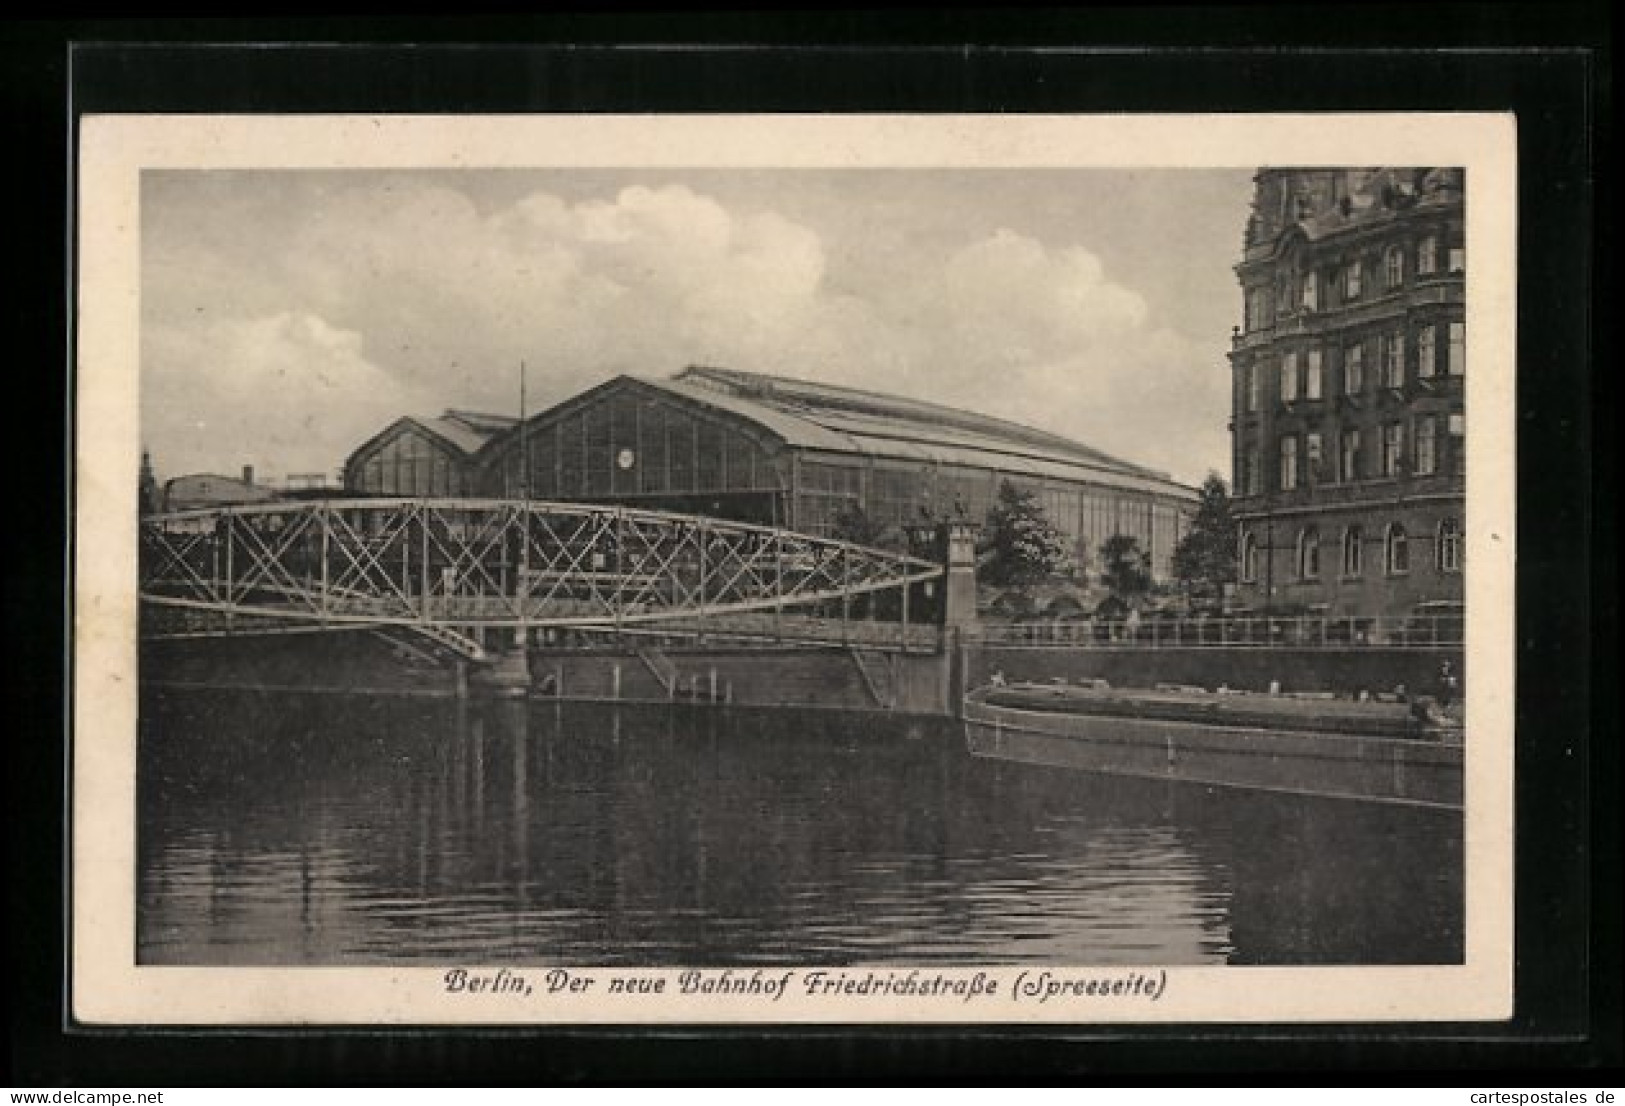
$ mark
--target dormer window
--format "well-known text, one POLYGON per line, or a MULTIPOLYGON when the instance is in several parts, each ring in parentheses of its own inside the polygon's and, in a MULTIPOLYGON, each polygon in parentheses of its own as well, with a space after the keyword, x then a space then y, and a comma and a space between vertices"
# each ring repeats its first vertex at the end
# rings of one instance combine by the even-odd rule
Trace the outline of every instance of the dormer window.
POLYGON ((1310 272, 1303 276, 1301 282, 1301 295, 1300 300, 1302 308, 1307 311, 1314 311, 1318 309, 1318 284, 1315 272, 1310 272))
POLYGON ((1354 259, 1348 263, 1345 273, 1345 295, 1347 299, 1352 300, 1359 298, 1362 293, 1362 267, 1359 259, 1354 259))

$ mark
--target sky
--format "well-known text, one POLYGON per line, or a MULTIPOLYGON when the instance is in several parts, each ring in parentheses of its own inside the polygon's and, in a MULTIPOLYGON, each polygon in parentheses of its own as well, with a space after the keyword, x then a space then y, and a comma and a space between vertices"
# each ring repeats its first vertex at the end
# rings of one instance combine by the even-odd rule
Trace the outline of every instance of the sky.
POLYGON ((147 170, 142 177, 141 279, 142 437, 159 477, 254 467, 260 480, 338 471, 353 448, 403 414, 436 415, 449 407, 517 414, 522 361, 531 413, 621 373, 667 377, 694 363, 770 373, 914 396, 1055 431, 1194 484, 1212 470, 1228 476, 1228 337, 1241 312, 1235 273, 1252 186, 1248 170, 456 170, 147 170))

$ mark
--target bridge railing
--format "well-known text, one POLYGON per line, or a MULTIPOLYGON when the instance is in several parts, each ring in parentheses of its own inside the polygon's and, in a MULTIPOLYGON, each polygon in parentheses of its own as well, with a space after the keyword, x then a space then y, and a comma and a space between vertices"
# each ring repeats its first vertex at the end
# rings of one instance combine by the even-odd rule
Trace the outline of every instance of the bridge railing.
POLYGON ((1282 617, 1252 616, 1166 619, 1160 618, 1105 620, 1086 619, 1012 623, 984 623, 966 631, 964 640, 996 645, 1044 648, 1098 649, 1273 648, 1285 647, 1338 650, 1457 647, 1464 646, 1464 620, 1460 614, 1386 617, 1282 617))

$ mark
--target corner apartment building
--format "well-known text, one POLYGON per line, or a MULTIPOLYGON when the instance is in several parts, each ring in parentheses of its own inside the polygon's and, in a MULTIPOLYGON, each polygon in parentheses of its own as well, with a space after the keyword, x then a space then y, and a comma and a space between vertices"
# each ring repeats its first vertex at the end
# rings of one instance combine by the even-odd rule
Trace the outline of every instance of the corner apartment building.
POLYGON ((1243 293, 1243 322, 1232 337, 1233 484, 1239 529, 1238 603, 1254 610, 1365 616, 1403 615, 1423 603, 1460 602, 1463 592, 1466 361, 1464 175, 1460 168, 1263 168, 1258 171, 1238 277, 1243 293))

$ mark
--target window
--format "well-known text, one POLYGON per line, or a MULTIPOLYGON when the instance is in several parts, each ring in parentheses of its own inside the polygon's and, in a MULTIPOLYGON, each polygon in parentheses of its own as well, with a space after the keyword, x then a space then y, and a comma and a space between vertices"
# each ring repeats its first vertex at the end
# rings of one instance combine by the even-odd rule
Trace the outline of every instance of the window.
POLYGON ((1251 531, 1243 533, 1240 544, 1240 557, 1239 574, 1242 582, 1251 583, 1257 581, 1258 559, 1258 553, 1256 537, 1251 531))
POLYGON ((1344 532, 1342 543, 1342 575, 1347 578, 1359 578, 1363 572, 1363 531, 1360 526, 1355 525, 1347 528, 1344 532))
POLYGON ((1387 527, 1384 545, 1384 564, 1385 572, 1391 575, 1401 575, 1409 572, 1409 558, 1408 539, 1405 529, 1402 525, 1395 523, 1387 527))
POLYGON ((1446 517, 1439 523, 1436 545, 1436 569, 1442 573, 1452 573, 1461 571, 1462 559, 1462 536, 1459 523, 1454 517, 1446 517))
POLYGON ((1452 274, 1464 273, 1465 267, 1465 252, 1464 247, 1450 247, 1448 254, 1448 272, 1452 274))
POLYGON ((1415 472, 1419 475, 1430 475, 1437 471, 1437 422, 1433 416, 1422 416, 1417 421, 1415 439, 1415 472))
POLYGON ((1322 443, 1322 435, 1318 432, 1311 432, 1306 435, 1305 442, 1305 462, 1307 479, 1312 483, 1317 482, 1320 478, 1323 452, 1322 443))
POLYGON ((1318 400, 1322 398, 1322 352, 1318 349, 1311 349, 1306 354, 1306 359, 1304 381, 1304 397, 1309 400, 1318 400))
POLYGON ((1404 282, 1404 253, 1398 246, 1388 248, 1385 257, 1385 285, 1388 290, 1396 290, 1402 287, 1404 282))
POLYGON ((1255 364, 1248 364, 1244 369, 1245 409, 1249 412, 1255 412, 1259 409, 1260 395, 1260 368, 1255 364))
POLYGON ((1298 442, 1295 435, 1287 435, 1282 437, 1279 444, 1280 454, 1279 487, 1283 491, 1289 491, 1298 487, 1298 442))
POLYGON ((1320 547, 1317 527, 1310 526, 1299 532, 1297 547, 1297 575, 1300 580, 1317 580, 1320 575, 1320 547))
POLYGON ((1280 397, 1282 402, 1289 403, 1297 400, 1298 366, 1297 352, 1288 352, 1283 357, 1280 367, 1280 397))
POLYGON ((1403 424, 1396 422, 1384 427, 1382 463, 1382 475, 1390 477, 1401 475, 1404 444, 1403 424))
POLYGON ((1344 482, 1354 482, 1360 478, 1359 461, 1361 438, 1359 429, 1346 429, 1342 432, 1340 447, 1340 479, 1344 482))
POLYGON ((1403 331, 1396 331, 1384 337, 1382 345, 1382 382, 1385 387, 1394 388, 1402 387, 1404 382, 1405 337, 1403 331))
POLYGON ((1301 283, 1301 295, 1300 300, 1302 308, 1307 311, 1314 311, 1318 309, 1318 284, 1315 272, 1311 272, 1303 275, 1301 283))
POLYGON ((1363 344, 1356 343, 1346 349, 1344 365, 1344 390, 1346 394, 1353 395, 1360 393, 1363 389, 1363 344))
POLYGON ((1359 298, 1362 293, 1362 274, 1361 263, 1358 258, 1349 262, 1345 271, 1345 299, 1352 300, 1359 298))
POLYGON ((1449 455, 1452 471, 1458 475, 1465 471, 1466 450, 1465 445, 1465 422, 1464 415, 1460 413, 1451 413, 1447 420, 1447 431, 1449 438, 1449 455))
POLYGON ((1431 235, 1423 238, 1419 243, 1418 250, 1417 271, 1418 275, 1432 275, 1436 272, 1438 263, 1438 242, 1436 237, 1431 235))
POLYGON ((1432 378, 1436 372, 1436 328, 1430 324, 1421 328, 1418 333, 1417 348, 1418 367, 1417 372, 1419 378, 1432 378))
POLYGON ((1258 494, 1262 492, 1261 466, 1260 451, 1258 445, 1248 445, 1244 451, 1243 486, 1246 494, 1258 494))
POLYGON ((1449 326, 1447 368, 1448 374, 1452 376, 1463 376, 1465 371, 1465 322, 1451 322, 1449 326))

